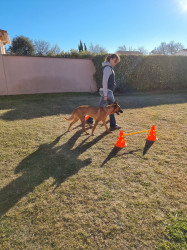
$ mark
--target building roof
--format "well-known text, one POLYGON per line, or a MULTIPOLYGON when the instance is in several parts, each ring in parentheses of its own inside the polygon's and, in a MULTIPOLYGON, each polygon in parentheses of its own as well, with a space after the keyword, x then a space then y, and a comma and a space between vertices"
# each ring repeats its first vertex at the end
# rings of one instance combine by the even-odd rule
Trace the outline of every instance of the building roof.
POLYGON ((174 54, 175 55, 183 55, 187 56, 187 49, 183 49, 174 54))
POLYGON ((120 50, 116 52, 117 54, 122 55, 142 55, 144 54, 138 51, 120 51, 120 50))

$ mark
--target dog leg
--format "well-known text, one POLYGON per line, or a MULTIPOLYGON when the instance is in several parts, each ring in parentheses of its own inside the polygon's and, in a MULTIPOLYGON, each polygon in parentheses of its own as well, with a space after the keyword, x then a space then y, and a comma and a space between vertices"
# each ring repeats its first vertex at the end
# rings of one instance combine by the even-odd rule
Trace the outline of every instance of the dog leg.
POLYGON ((91 135, 94 135, 94 131, 96 127, 99 122, 99 120, 95 120, 95 121, 92 131, 91 135))
POLYGON ((109 133, 113 133, 108 129, 106 122, 106 120, 102 120, 103 123, 105 127, 107 132, 109 133))
POLYGON ((83 132, 87 133, 85 134, 90 134, 86 131, 85 126, 85 117, 81 117, 80 120, 81 118, 82 128, 83 132))
POLYGON ((70 130, 71 126, 79 120, 78 116, 77 118, 76 116, 74 119, 70 124, 68 128, 68 132, 70 132, 70 130))

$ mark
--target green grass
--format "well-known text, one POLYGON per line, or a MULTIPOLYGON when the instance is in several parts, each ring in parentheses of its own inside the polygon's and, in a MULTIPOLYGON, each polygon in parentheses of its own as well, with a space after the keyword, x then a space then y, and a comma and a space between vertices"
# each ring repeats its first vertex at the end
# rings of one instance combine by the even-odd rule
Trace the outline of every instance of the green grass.
POLYGON ((138 134, 125 137, 127 147, 120 149, 114 147, 120 131, 115 131, 111 134, 107 134, 103 125, 99 124, 96 128, 94 137, 82 133, 80 123, 76 123, 70 132, 66 133, 68 124, 63 117, 69 116, 75 107, 86 104, 97 105, 99 101, 98 95, 84 94, 53 94, 0 97, 0 232, 0 249, 187 249, 186 225, 187 191, 186 173, 187 167, 186 140, 187 108, 187 93, 142 94, 120 95, 116 97, 124 111, 120 116, 116 116, 117 121, 122 127, 124 133, 146 130, 155 124, 158 140, 151 145, 146 144, 147 133, 138 134))

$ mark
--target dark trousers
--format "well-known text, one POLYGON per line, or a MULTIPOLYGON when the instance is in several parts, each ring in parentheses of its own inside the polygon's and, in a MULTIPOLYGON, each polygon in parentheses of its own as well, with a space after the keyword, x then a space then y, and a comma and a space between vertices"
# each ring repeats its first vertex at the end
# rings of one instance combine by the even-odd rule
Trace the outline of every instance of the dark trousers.
MULTIPOLYGON (((110 116, 110 128, 114 128, 116 125, 116 121, 115 116, 116 115, 112 114, 110 116)), ((106 105, 106 101, 104 101, 104 97, 102 96, 101 95, 100 100, 99 106, 102 107, 106 105)), ((89 117, 87 121, 88 123, 93 124, 93 118, 89 117)), ((108 106, 109 105, 110 105, 114 103, 113 100, 109 99, 107 101, 108 106)))

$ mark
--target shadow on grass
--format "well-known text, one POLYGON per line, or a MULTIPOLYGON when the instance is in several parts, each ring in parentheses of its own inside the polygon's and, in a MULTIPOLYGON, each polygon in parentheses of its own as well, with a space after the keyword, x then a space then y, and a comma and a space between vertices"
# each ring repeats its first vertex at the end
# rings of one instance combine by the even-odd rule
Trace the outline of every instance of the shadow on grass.
POLYGON ((140 149, 134 150, 128 151, 130 152, 125 152, 122 154, 118 154, 119 151, 120 153, 120 151, 125 148, 122 148, 114 147, 107 157, 103 162, 100 167, 103 167, 111 158, 118 157, 124 155, 132 154, 138 151, 140 151, 140 149))
MULTIPOLYGON (((42 117, 49 116, 64 114, 68 114, 72 112, 77 106, 84 105, 88 105, 97 106, 99 102, 99 95, 93 95, 85 94, 79 95, 77 100, 77 95, 53 94, 38 94, 34 95, 25 95, 15 96, 1 97, 0 102, 0 110, 7 110, 7 112, 1 115, 0 119, 11 121, 17 120, 38 118, 42 117)), ((172 93, 160 94, 148 93, 140 94, 136 93, 125 97, 125 99, 123 95, 116 96, 116 98, 122 108, 131 109, 141 108, 160 105, 167 104, 172 104, 183 103, 187 102, 186 93, 172 93)))
POLYGON ((22 175, 16 179, 11 182, 6 186, 0 190, 0 217, 10 210, 18 201, 31 192, 38 186, 51 177, 55 180, 52 186, 55 186, 55 189, 68 178, 76 174, 82 168, 88 166, 91 162, 91 158, 87 158, 84 162, 77 157, 84 152, 101 139, 109 133, 105 132, 91 141, 86 143, 87 138, 79 145, 75 148, 73 148, 76 141, 82 133, 82 129, 74 134, 67 142, 59 146, 55 147, 55 146, 60 140, 63 135, 59 136, 52 142, 48 144, 43 144, 34 152, 24 159, 20 163, 15 170, 15 174, 22 173, 22 175))
POLYGON ((144 156, 153 144, 155 141, 152 141, 146 140, 145 146, 144 147, 143 154, 144 156))
MULTIPOLYGON (((57 94, 42 94, 28 95, 8 96, 4 96, 0 97, 0 110, 6 110, 6 112, 0 116, 0 119, 11 121, 18 120, 27 120, 31 119, 57 115, 63 114, 67 114, 67 117, 77 106, 84 105, 90 105, 90 94, 84 93, 61 93, 57 94)), ((96 105, 99 101, 95 101, 92 105, 96 105)))
MULTIPOLYGON (((128 152, 125 152, 121 154, 118 154, 123 148, 114 147, 106 158, 103 162, 100 167, 102 167, 109 161, 110 161, 111 158, 119 157, 125 155, 134 154, 136 152, 141 151, 141 149, 132 150, 128 152)), ((145 155, 152 145, 153 145, 154 141, 149 141, 147 139, 143 150, 143 155, 145 155)))

